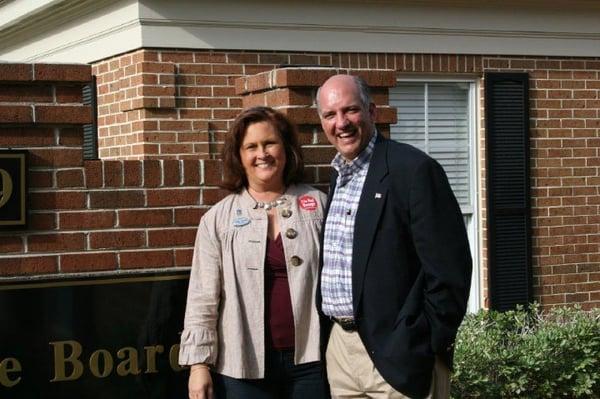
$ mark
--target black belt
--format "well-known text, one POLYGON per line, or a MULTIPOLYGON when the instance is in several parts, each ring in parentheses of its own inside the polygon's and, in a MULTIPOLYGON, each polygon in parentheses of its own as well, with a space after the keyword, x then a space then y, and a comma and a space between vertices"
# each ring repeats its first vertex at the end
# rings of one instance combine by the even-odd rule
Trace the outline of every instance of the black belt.
POLYGON ((353 317, 333 317, 332 315, 331 320, 340 325, 343 330, 348 331, 357 331, 357 325, 353 317))

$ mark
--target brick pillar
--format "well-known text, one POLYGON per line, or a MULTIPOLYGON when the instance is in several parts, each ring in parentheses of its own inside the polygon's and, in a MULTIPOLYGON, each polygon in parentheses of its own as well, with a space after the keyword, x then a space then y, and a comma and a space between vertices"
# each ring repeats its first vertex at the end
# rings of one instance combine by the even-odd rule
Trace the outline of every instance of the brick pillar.
POLYGON ((262 105, 274 108, 284 113, 298 126, 300 142, 304 151, 307 175, 306 181, 313 184, 324 185, 329 181, 329 164, 335 153, 335 149, 330 145, 321 128, 316 106, 315 98, 318 87, 328 78, 338 73, 362 76, 370 87, 373 100, 377 106, 377 128, 384 136, 389 137, 389 125, 396 122, 396 109, 389 107, 389 88, 396 84, 396 72, 392 70, 356 70, 324 68, 306 67, 282 68, 236 79, 236 93, 242 96, 243 108, 262 105))
MULTIPOLYGON (((97 77, 98 119, 98 141, 100 158, 105 159, 133 160, 154 159, 210 159, 208 124, 205 119, 211 115, 210 110, 196 108, 196 96, 207 96, 211 94, 211 88, 195 88, 195 75, 185 75, 193 64, 187 67, 179 65, 168 59, 162 60, 157 51, 141 50, 118 56, 93 65, 92 72, 97 77)), ((193 57, 192 53, 182 53, 178 62, 192 62, 193 57)), ((208 70, 204 65, 202 71, 208 70)))

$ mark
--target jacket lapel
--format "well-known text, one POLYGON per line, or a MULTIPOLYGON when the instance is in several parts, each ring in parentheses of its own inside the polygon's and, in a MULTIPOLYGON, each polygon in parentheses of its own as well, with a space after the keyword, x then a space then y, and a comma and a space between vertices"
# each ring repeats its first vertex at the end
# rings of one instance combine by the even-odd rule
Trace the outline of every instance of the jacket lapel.
POLYGON ((323 266, 323 255, 325 228, 329 211, 336 185, 337 175, 338 175, 334 168, 331 168, 329 189, 327 199, 326 205, 324 211, 324 215, 320 237, 320 242, 321 250, 319 256, 319 262, 317 290, 316 297, 317 295, 317 309, 320 314, 322 314, 322 307, 321 284, 321 278, 323 266))
POLYGON ((388 174, 387 151, 387 140, 380 135, 378 135, 363 188, 355 221, 353 251, 352 271, 353 305, 355 316, 359 305, 369 256, 379 221, 387 196, 388 187, 384 178, 388 174))
POLYGON ((335 190, 337 181, 338 172, 332 167, 330 173, 330 178, 329 189, 327 198, 327 202, 325 208, 325 215, 328 215, 330 206, 333 198, 333 194, 335 190))

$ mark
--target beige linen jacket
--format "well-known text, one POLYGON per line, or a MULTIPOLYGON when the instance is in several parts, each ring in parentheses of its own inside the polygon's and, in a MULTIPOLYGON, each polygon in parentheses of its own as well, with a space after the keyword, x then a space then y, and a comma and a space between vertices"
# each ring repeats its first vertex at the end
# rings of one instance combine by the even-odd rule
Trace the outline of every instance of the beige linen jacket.
MULTIPOLYGON (((257 202, 244 190, 238 194, 231 194, 210 209, 201 219, 196 238, 178 363, 182 365, 205 363, 213 365, 216 372, 235 378, 264 378, 265 366, 265 306, 264 273, 268 220, 264 209, 253 209, 257 202)), ((315 303, 319 256, 319 239, 326 195, 314 188, 306 185, 289 186, 284 196, 288 202, 276 208, 286 260, 295 330, 295 365, 320 360, 320 339, 319 320, 315 303), (281 216, 284 208, 292 212, 288 217, 281 216)))

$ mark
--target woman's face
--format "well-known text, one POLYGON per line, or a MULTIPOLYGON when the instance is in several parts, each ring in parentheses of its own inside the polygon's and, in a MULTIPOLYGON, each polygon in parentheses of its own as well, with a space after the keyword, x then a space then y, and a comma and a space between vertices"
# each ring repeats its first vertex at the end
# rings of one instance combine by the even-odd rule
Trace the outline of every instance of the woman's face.
POLYGON ((264 121, 250 124, 246 130, 240 149, 240 158, 250 187, 254 189, 280 190, 284 184, 284 170, 286 162, 285 148, 280 136, 271 123, 264 121))

